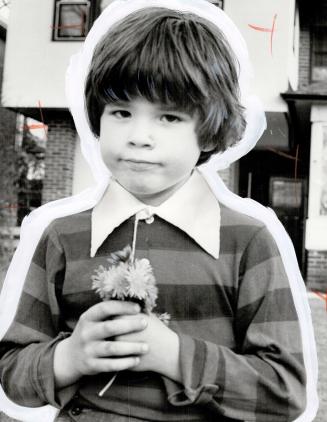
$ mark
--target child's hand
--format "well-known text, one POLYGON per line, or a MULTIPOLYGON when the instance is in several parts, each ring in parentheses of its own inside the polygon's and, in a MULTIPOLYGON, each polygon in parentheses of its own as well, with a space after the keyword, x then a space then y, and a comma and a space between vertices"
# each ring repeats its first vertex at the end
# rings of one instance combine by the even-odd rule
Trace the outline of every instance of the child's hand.
MULTIPOLYGON (((179 340, 178 335, 163 323, 158 317, 153 314, 147 315, 143 314, 143 316, 147 322, 146 328, 141 331, 115 336, 115 340, 119 342, 135 342, 148 345, 148 352, 140 356, 140 363, 134 366, 130 370, 137 371, 152 371, 160 373, 176 381, 181 381, 181 376, 179 364, 179 340)), ((118 319, 131 321, 135 320, 139 316, 129 315, 118 319)))
POLYGON ((54 369, 56 384, 57 388, 61 388, 74 382, 84 375, 91 375, 103 372, 112 372, 128 369, 138 364, 139 360, 138 356, 146 352, 141 340, 137 342, 126 340, 121 341, 109 340, 111 338, 143 330, 146 325, 146 316, 140 313, 139 306, 130 302, 116 301, 105 301, 95 305, 82 314, 71 336, 60 342, 56 347, 54 357, 54 369), (133 315, 133 318, 113 318, 122 315, 133 315))

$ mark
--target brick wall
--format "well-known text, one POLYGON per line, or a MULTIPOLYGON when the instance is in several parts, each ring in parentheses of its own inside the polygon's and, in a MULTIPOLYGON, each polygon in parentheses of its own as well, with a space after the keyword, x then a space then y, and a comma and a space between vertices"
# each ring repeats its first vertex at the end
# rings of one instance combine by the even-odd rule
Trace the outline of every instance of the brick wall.
POLYGON ((16 160, 15 144, 16 114, 13 112, 0 107, 0 149, 1 153, 0 170, 1 177, 0 178, 0 225, 3 226, 5 225, 12 226, 16 224, 16 208, 10 208, 15 206, 17 201, 17 191, 15 186, 16 170, 15 164, 16 160))
POLYGON ((15 178, 17 173, 15 165, 16 161, 16 155, 14 145, 15 140, 16 114, 1 107, 0 108, 0 149, 1 153, 0 168, 0 273, 6 270, 17 244, 17 240, 15 236, 17 207, 17 192, 15 184, 15 178))
POLYGON ((310 45, 311 41, 310 36, 310 29, 309 24, 306 20, 305 15, 301 19, 300 43, 299 50, 299 88, 303 87, 309 84, 310 80, 310 66, 311 62, 310 55, 310 45))
POLYGON ((43 203, 69 196, 72 192, 74 160, 76 133, 74 125, 72 120, 68 113, 62 114, 54 115, 50 119, 46 119, 49 129, 46 149, 45 166, 45 175, 42 198, 43 203))
POLYGON ((310 27, 312 20, 313 13, 313 9, 311 4, 306 2, 301 2, 300 9, 299 8, 300 16, 300 32, 299 55, 299 88, 306 86, 310 83, 311 50, 311 46, 310 27))
MULTIPOLYGON (((16 113, 6 109, 0 105, 0 149, 1 153, 0 168, 0 276, 1 278, 6 269, 17 244, 15 229, 17 208, 17 192, 15 184, 15 178, 17 173, 16 168, 15 136, 16 126, 16 113)), ((5 40, 0 38, 0 95, 1 93, 1 88, 3 69, 3 63, 5 47, 5 40)))
POLYGON ((314 290, 318 290, 326 292, 327 286, 327 251, 314 251, 310 250, 312 251, 308 251, 308 259, 307 280, 307 284, 310 289, 314 290))

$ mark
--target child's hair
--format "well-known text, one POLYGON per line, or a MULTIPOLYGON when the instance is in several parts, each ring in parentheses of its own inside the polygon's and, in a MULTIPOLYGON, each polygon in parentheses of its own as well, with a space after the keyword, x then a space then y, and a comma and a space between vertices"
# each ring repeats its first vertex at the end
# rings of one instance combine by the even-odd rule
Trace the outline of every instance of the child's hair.
POLYGON ((100 133, 100 119, 106 104, 118 101, 127 101, 140 96, 150 101, 172 106, 178 110, 186 111, 192 115, 198 114, 197 136, 201 147, 214 148, 208 152, 202 152, 197 165, 207 161, 212 154, 224 150, 241 139, 245 127, 244 110, 239 101, 238 63, 222 33, 213 23, 191 13, 184 13, 160 7, 151 7, 134 12, 114 25, 110 29, 96 47, 85 86, 86 107, 90 126, 94 134, 98 137, 100 133))

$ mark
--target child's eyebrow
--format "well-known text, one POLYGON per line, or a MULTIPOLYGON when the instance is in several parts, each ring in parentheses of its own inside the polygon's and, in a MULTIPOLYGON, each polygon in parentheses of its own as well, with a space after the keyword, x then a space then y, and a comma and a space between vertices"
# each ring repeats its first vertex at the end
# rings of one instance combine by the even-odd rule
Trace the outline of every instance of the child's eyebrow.
POLYGON ((171 105, 167 104, 157 104, 157 108, 161 111, 170 112, 174 112, 187 115, 191 115, 191 112, 183 109, 181 109, 177 106, 172 104, 171 105))
POLYGON ((163 111, 180 111, 176 106, 172 105, 159 104, 158 103, 157 108, 163 111))
POLYGON ((131 103, 128 101, 119 100, 119 101, 110 102, 106 103, 105 107, 106 106, 111 107, 125 107, 129 105, 131 103))

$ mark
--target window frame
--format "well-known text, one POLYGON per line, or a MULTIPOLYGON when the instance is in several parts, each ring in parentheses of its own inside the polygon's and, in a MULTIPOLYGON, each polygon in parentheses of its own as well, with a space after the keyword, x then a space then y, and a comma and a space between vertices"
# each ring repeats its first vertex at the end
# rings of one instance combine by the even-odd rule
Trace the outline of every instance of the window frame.
POLYGON ((55 0, 54 5, 53 19, 52 34, 52 41, 56 42, 79 41, 84 41, 88 32, 93 24, 95 12, 95 2, 91 0, 55 0), (86 6, 87 16, 85 22, 85 33, 82 35, 59 35, 60 27, 60 18, 62 6, 86 6))
POLYGON ((324 78, 314 78, 314 68, 319 66, 314 66, 315 62, 315 54, 318 50, 315 47, 315 41, 318 37, 317 34, 320 29, 326 31, 325 38, 326 36, 326 42, 324 45, 322 42, 322 47, 317 52, 323 54, 327 57, 327 3, 323 3, 322 5, 319 3, 313 8, 310 25, 310 82, 320 82, 327 81, 327 66, 322 68, 326 69, 324 78))
POLYGON ((318 53, 325 55, 327 58, 327 41, 323 49, 317 51, 315 48, 315 35, 317 31, 318 30, 323 28, 326 32, 326 42, 327 40, 327 24, 325 25, 312 25, 311 28, 311 59, 310 74, 310 78, 311 82, 320 82, 327 81, 327 63, 326 66, 320 66, 322 67, 326 69, 326 76, 322 78, 320 78, 314 77, 314 69, 319 66, 315 66, 315 55, 318 53))

